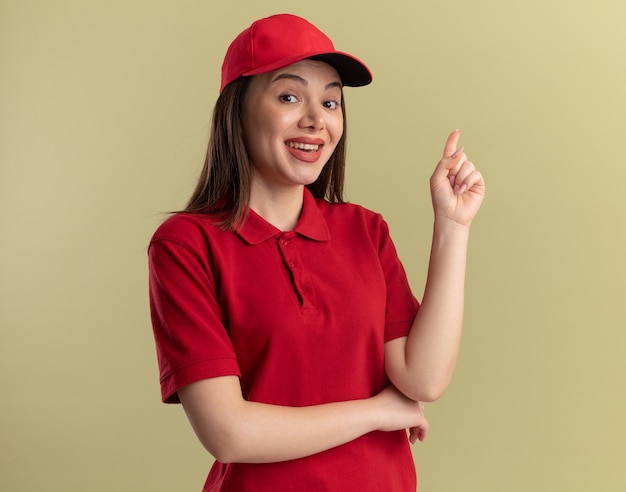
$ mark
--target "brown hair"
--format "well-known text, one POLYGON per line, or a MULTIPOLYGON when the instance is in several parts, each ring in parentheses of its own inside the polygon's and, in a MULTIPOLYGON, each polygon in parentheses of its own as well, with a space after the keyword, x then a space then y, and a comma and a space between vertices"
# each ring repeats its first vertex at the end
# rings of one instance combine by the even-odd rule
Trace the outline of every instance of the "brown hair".
MULTIPOLYGON (((196 187, 183 212, 210 214, 215 217, 217 224, 226 229, 233 229, 245 221, 250 197, 251 179, 251 164, 246 148, 242 122, 243 103, 251 77, 241 77, 224 88, 217 101, 214 108, 207 152, 203 168, 196 187)), ((333 203, 343 203, 346 144, 346 117, 343 96, 341 102, 343 117, 343 134, 336 147, 317 180, 307 187, 316 198, 324 198, 333 203)))

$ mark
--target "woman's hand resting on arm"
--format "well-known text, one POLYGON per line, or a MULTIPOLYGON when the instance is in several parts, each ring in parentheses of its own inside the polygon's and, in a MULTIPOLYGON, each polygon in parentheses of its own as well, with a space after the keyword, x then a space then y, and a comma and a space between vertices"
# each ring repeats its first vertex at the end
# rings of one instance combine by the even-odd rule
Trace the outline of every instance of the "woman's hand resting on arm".
POLYGON ((208 452, 221 462, 266 463, 295 459, 311 455, 346 443, 372 431, 394 431, 411 428, 411 443, 425 438, 429 425, 424 416, 422 404, 409 399, 390 385, 375 396, 367 399, 339 402, 306 407, 287 407, 246 401, 242 396, 239 380, 236 376, 224 376, 199 381, 182 388, 178 393, 186 413, 197 436, 208 452))

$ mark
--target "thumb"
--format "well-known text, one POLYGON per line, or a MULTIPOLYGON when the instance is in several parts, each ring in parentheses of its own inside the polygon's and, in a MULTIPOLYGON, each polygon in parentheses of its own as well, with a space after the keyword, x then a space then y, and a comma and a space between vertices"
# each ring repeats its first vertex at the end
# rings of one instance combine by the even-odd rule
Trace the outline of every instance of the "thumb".
POLYGON ((444 147, 443 156, 444 158, 449 157, 457 150, 457 147, 460 136, 460 130, 458 129, 452 132, 448 137, 446 143, 444 147))

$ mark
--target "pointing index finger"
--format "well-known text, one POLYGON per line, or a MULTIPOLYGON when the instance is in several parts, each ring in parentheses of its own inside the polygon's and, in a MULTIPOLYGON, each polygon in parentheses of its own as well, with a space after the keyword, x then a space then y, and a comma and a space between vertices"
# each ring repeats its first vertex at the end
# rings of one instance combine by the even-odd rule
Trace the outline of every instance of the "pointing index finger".
POLYGON ((460 130, 458 129, 452 132, 449 136, 444 147, 443 156, 444 158, 452 156, 457 149, 457 145, 460 137, 460 130))

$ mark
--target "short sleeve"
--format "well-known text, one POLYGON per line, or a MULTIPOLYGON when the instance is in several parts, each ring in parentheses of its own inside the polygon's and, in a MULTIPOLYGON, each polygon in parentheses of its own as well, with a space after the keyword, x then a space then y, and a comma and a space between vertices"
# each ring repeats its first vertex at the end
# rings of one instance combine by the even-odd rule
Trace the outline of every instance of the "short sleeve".
POLYGON ((379 243, 379 257, 385 278, 387 292, 385 322, 385 342, 408 335, 414 319, 419 308, 419 302, 412 293, 405 270, 399 258, 394 244, 390 236, 387 224, 381 217, 379 243))
POLYGON ((215 279, 211 267, 209 248, 200 231, 191 224, 180 221, 171 221, 160 228, 153 238, 148 249, 150 309, 160 373, 161 395, 164 403, 180 403, 177 391, 192 382, 213 377, 232 375, 241 376, 235 353, 223 320, 221 309, 217 300, 215 279))

